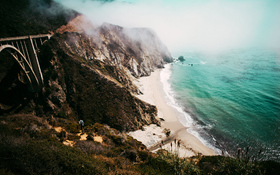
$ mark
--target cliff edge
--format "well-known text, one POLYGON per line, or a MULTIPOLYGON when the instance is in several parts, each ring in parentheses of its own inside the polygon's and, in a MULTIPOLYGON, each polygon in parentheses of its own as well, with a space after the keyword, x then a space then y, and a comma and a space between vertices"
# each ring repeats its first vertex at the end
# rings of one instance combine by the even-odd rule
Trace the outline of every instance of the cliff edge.
MULTIPOLYGON (((160 124, 157 115, 157 111, 156 107, 142 101, 134 96, 135 93, 141 93, 139 89, 133 84, 133 80, 138 77, 150 75, 155 69, 164 67, 165 62, 171 62, 172 58, 166 47, 152 30, 143 28, 134 28, 130 29, 106 23, 100 26, 93 26, 85 16, 79 14, 54 31, 53 37, 41 47, 38 53, 40 63, 44 79, 44 86, 41 93, 33 94, 27 92, 24 82, 19 81, 18 77, 23 76, 18 69, 14 69, 13 77, 10 76, 9 72, 3 73, 4 77, 0 80, 14 79, 14 83, 13 87, 1 87, 3 93, 1 95, 1 115, 17 114, 22 113, 30 113, 47 118, 53 117, 70 119, 76 121, 83 118, 87 124, 101 123, 106 124, 121 131, 129 131, 139 129, 148 124, 160 124)), ((6 58, 7 55, 1 55, 3 62, 11 62, 10 66, 16 64, 10 59, 6 58)), ((4 69, 8 71, 11 69, 4 69)))

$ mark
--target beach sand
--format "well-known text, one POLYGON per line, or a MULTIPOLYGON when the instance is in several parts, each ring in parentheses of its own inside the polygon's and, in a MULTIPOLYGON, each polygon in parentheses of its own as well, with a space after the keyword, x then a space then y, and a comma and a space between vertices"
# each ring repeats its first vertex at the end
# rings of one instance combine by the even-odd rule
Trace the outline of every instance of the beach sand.
POLYGON ((166 150, 178 153, 180 157, 189 157, 200 154, 205 155, 216 155, 217 153, 212 149, 206 146, 199 140, 193 135, 186 131, 189 129, 181 124, 178 118, 178 111, 174 108, 169 105, 164 97, 166 96, 164 91, 162 82, 160 80, 160 73, 162 69, 156 69, 151 75, 147 77, 143 77, 136 79, 134 83, 136 84, 143 93, 143 95, 137 95, 138 98, 144 101, 156 106, 158 110, 158 117, 164 119, 164 121, 161 121, 161 127, 154 125, 144 127, 144 130, 140 130, 133 132, 128 133, 135 138, 143 143, 151 151, 155 151, 161 147, 166 150), (166 128, 171 130, 170 136, 166 137, 164 130, 166 128), (178 140, 180 141, 178 146, 178 140))

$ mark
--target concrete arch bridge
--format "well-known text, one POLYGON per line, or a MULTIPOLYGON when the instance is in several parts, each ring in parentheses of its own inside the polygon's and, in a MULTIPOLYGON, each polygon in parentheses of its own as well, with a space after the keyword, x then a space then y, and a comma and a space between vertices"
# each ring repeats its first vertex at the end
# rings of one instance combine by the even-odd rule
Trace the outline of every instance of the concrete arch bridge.
POLYGON ((3 52, 7 52, 16 60, 19 65, 21 70, 24 72, 25 76, 25 82, 29 84, 29 91, 34 92, 40 91, 42 87, 44 82, 38 58, 37 53, 39 50, 39 46, 43 44, 45 41, 49 40, 52 35, 50 34, 44 34, 42 35, 35 35, 16 37, 4 38, 0 38, 0 53, 3 52))

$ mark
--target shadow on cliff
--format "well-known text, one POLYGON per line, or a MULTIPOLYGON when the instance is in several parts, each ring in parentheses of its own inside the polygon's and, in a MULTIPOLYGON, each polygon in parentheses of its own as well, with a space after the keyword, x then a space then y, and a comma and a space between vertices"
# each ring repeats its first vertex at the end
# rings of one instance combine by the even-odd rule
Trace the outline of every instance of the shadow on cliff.
POLYGON ((0 54, 0 67, 1 71, 0 78, 0 115, 7 114, 11 112, 19 112, 27 105, 30 98, 31 93, 28 92, 28 88, 26 84, 22 81, 23 76, 21 70, 20 72, 20 67, 14 59, 8 54, 4 52, 0 54))
MULTIPOLYGON (((133 96, 131 90, 136 87, 132 86, 128 86, 132 81, 128 79, 126 73, 114 66, 109 65, 95 59, 91 60, 81 57, 74 52, 69 51, 64 42, 68 39, 68 33, 55 35, 42 49, 39 55, 40 57, 45 82, 45 86, 42 91, 43 97, 45 97, 44 115, 54 115, 55 117, 70 118, 77 120, 81 118, 85 120, 86 124, 101 123, 107 124, 112 127, 122 131, 127 131, 139 129, 144 125, 154 123, 160 124, 156 117, 157 113, 156 107, 146 103, 133 96)), ((80 35, 72 33, 71 35, 80 35)))

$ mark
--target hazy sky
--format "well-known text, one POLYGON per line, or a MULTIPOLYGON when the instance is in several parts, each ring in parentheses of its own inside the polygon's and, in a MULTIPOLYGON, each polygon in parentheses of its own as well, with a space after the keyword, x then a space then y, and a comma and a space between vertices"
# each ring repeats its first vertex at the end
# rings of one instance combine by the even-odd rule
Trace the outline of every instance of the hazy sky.
POLYGON ((153 29, 167 46, 171 52, 190 50, 196 50, 217 51, 227 49, 250 47, 276 47, 280 48, 280 0, 117 0, 105 3, 101 1, 87 0, 54 0, 66 6, 78 11, 86 15, 96 24, 100 24, 106 22, 126 27, 148 27, 153 29))

